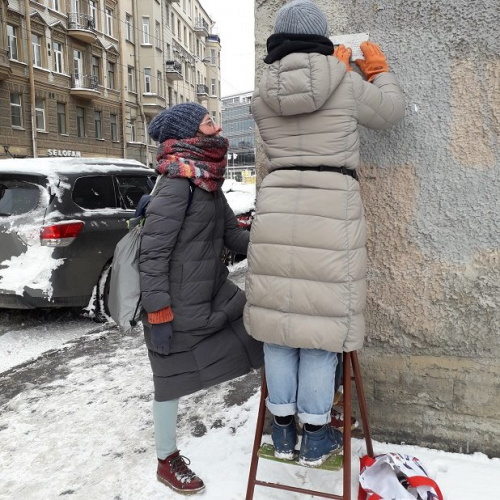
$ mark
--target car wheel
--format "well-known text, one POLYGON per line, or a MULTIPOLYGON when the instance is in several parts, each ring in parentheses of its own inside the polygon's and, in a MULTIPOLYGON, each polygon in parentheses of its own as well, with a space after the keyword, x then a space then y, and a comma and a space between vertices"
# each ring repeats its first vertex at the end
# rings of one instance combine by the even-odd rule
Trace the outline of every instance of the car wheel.
POLYGON ((97 285, 97 291, 95 300, 94 317, 94 321, 101 323, 112 321, 109 310, 109 296, 112 266, 112 262, 109 262, 104 268, 99 278, 97 285))

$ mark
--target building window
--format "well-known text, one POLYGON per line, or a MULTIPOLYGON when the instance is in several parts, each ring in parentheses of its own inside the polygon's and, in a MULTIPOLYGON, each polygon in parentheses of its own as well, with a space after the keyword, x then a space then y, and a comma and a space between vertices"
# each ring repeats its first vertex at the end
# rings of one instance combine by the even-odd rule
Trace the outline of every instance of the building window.
POLYGON ((161 71, 157 71, 157 92, 162 98, 164 95, 163 88, 163 84, 162 75, 161 71))
POLYGON ((133 36, 133 19, 132 15, 128 14, 126 14, 126 40, 132 42, 134 37, 133 36))
POLYGON ((160 23, 157 21, 156 20, 155 27, 155 36, 156 42, 155 44, 156 48, 161 49, 161 41, 160 32, 161 28, 160 27, 160 23))
POLYGON ((131 119, 129 123, 130 125, 130 141, 132 142, 136 142, 137 137, 136 136, 136 121, 135 119, 131 119))
POLYGON ((216 94, 216 80, 217 79, 213 78, 211 80, 211 94, 209 95, 215 96, 216 94))
POLYGON ((58 42, 54 42, 53 44, 54 54, 54 71, 57 73, 62 73, 64 72, 63 57, 63 47, 62 43, 58 42))
POLYGON ((149 17, 144 17, 142 18, 143 36, 143 44, 148 45, 150 44, 150 21, 149 17))
POLYGON ((189 67, 188 62, 185 62, 184 65, 184 70, 185 80, 188 84, 189 82, 189 67))
POLYGON ((171 24, 172 34, 175 35, 175 17, 173 13, 171 15, 171 24))
POLYGON ((145 88, 145 93, 151 93, 151 68, 144 68, 145 88))
POLYGON ((133 92, 135 91, 134 80, 134 67, 130 66, 128 66, 128 90, 129 92, 133 92))
POLYGON ((86 136, 85 129, 85 109, 82 107, 76 107, 77 129, 77 133, 78 137, 84 137, 86 136))
POLYGON ((95 138, 98 139, 102 139, 102 112, 100 111, 94 111, 94 116, 95 134, 95 138))
POLYGON ((111 89, 115 89, 115 63, 111 62, 108 62, 108 88, 111 89))
POLYGON ((14 60, 18 60, 18 56, 17 35, 17 27, 9 24, 8 26, 7 24, 8 43, 9 55, 10 59, 14 60))
POLYGON ((52 9, 58 11, 60 11, 60 0, 51 0, 51 2, 50 4, 52 9))
POLYGON ((183 40, 184 44, 187 48, 188 45, 187 44, 187 29, 188 28, 184 27, 183 32, 183 40))
POLYGON ((57 117, 58 133, 61 134, 66 134, 67 132, 66 121, 66 104, 64 103, 58 102, 57 105, 57 117))
POLYGON ((22 97, 21 94, 15 93, 10 93, 11 121, 12 127, 23 127, 22 97))
POLYGON ((92 74, 95 78, 96 82, 101 85, 100 70, 100 58, 96 56, 92 56, 92 74))
POLYGON ((82 76, 83 63, 82 56, 82 52, 78 50, 74 50, 73 64, 75 82, 79 80, 82 76))
POLYGON ((106 27, 106 34, 110 36, 113 36, 113 20, 112 11, 109 7, 105 9, 106 27))
POLYGON ((181 38, 181 23, 179 19, 177 22, 177 36, 180 41, 181 38))
POLYGON ((210 49, 210 64, 214 66, 217 64, 217 54, 215 49, 210 49))
POLYGON ((35 101, 36 123, 36 127, 37 131, 45 131, 46 129, 45 114, 45 100, 44 100, 40 98, 36 98, 35 101))
POLYGON ((41 36, 36 34, 32 34, 32 39, 33 61, 33 65, 38 67, 42 67, 42 54, 41 50, 42 44, 42 38, 41 36))
POLYGON ((98 24, 98 13, 97 2, 93 0, 89 0, 89 8, 90 16, 93 20, 95 29, 99 29, 98 24))
POLYGON ((118 124, 117 119, 117 115, 115 114, 110 114, 111 139, 113 143, 118 141, 118 130, 117 126, 118 124))

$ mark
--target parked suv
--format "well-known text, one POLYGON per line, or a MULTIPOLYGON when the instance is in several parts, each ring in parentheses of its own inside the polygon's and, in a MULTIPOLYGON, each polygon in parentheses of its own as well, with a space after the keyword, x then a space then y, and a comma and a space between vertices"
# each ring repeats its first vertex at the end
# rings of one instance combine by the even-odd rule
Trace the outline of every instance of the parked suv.
POLYGON ((143 194, 148 194, 154 184, 155 174, 153 170, 133 160, 76 158, 8 159, 0 162, 0 308, 70 307, 90 306, 95 309, 95 314, 102 317, 107 308, 110 267, 116 243, 127 233, 127 220, 133 217, 136 205, 143 194))

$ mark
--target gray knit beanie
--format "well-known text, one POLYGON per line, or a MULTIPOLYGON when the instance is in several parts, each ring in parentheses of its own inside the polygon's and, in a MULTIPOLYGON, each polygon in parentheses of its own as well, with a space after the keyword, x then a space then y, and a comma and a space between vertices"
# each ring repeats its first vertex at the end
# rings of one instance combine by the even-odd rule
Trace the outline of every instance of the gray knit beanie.
POLYGON ((328 37, 329 35, 328 23, 325 15, 314 3, 309 0, 293 0, 281 8, 277 14, 274 27, 274 33, 282 33, 303 34, 318 35, 328 37))
POLYGON ((150 122, 148 129, 149 136, 160 143, 170 139, 182 139, 195 137, 203 118, 208 112, 206 108, 199 104, 191 102, 186 102, 174 106, 163 111, 150 122))

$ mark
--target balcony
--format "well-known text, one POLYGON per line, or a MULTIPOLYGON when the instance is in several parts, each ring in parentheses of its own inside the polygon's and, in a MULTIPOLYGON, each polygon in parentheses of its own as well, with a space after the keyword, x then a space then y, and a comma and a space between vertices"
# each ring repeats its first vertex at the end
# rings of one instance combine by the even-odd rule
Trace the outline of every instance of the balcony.
POLYGON ((84 14, 70 12, 68 15, 68 34, 73 37, 79 40, 90 44, 94 42, 97 38, 95 32, 95 21, 91 16, 84 14))
POLYGON ((149 117, 154 117, 166 108, 166 102, 164 98, 155 94, 142 94, 142 103, 145 115, 149 117))
POLYGON ((9 53, 8 50, 7 50, 0 48, 0 81, 3 80, 7 79, 11 76, 12 72, 10 65, 9 53))
POLYGON ((220 44, 220 39, 219 35, 213 34, 209 34, 206 39, 207 43, 216 43, 220 44))
POLYGON ((207 22, 202 18, 198 18, 195 23, 194 28, 195 34, 200 37, 207 37, 209 34, 209 26, 207 22))
POLYGON ((171 60, 167 60, 166 63, 166 78, 172 81, 178 80, 182 80, 183 79, 182 70, 182 66, 180 62, 171 60))
POLYGON ((203 84, 197 84, 196 87, 196 92, 197 96, 200 101, 208 99, 208 86, 203 84))
POLYGON ((98 89, 98 80, 96 76, 92 75, 81 75, 77 76, 73 75, 72 77, 70 93, 73 96, 78 97, 89 100, 93 100, 100 97, 100 92, 96 89, 98 89))

